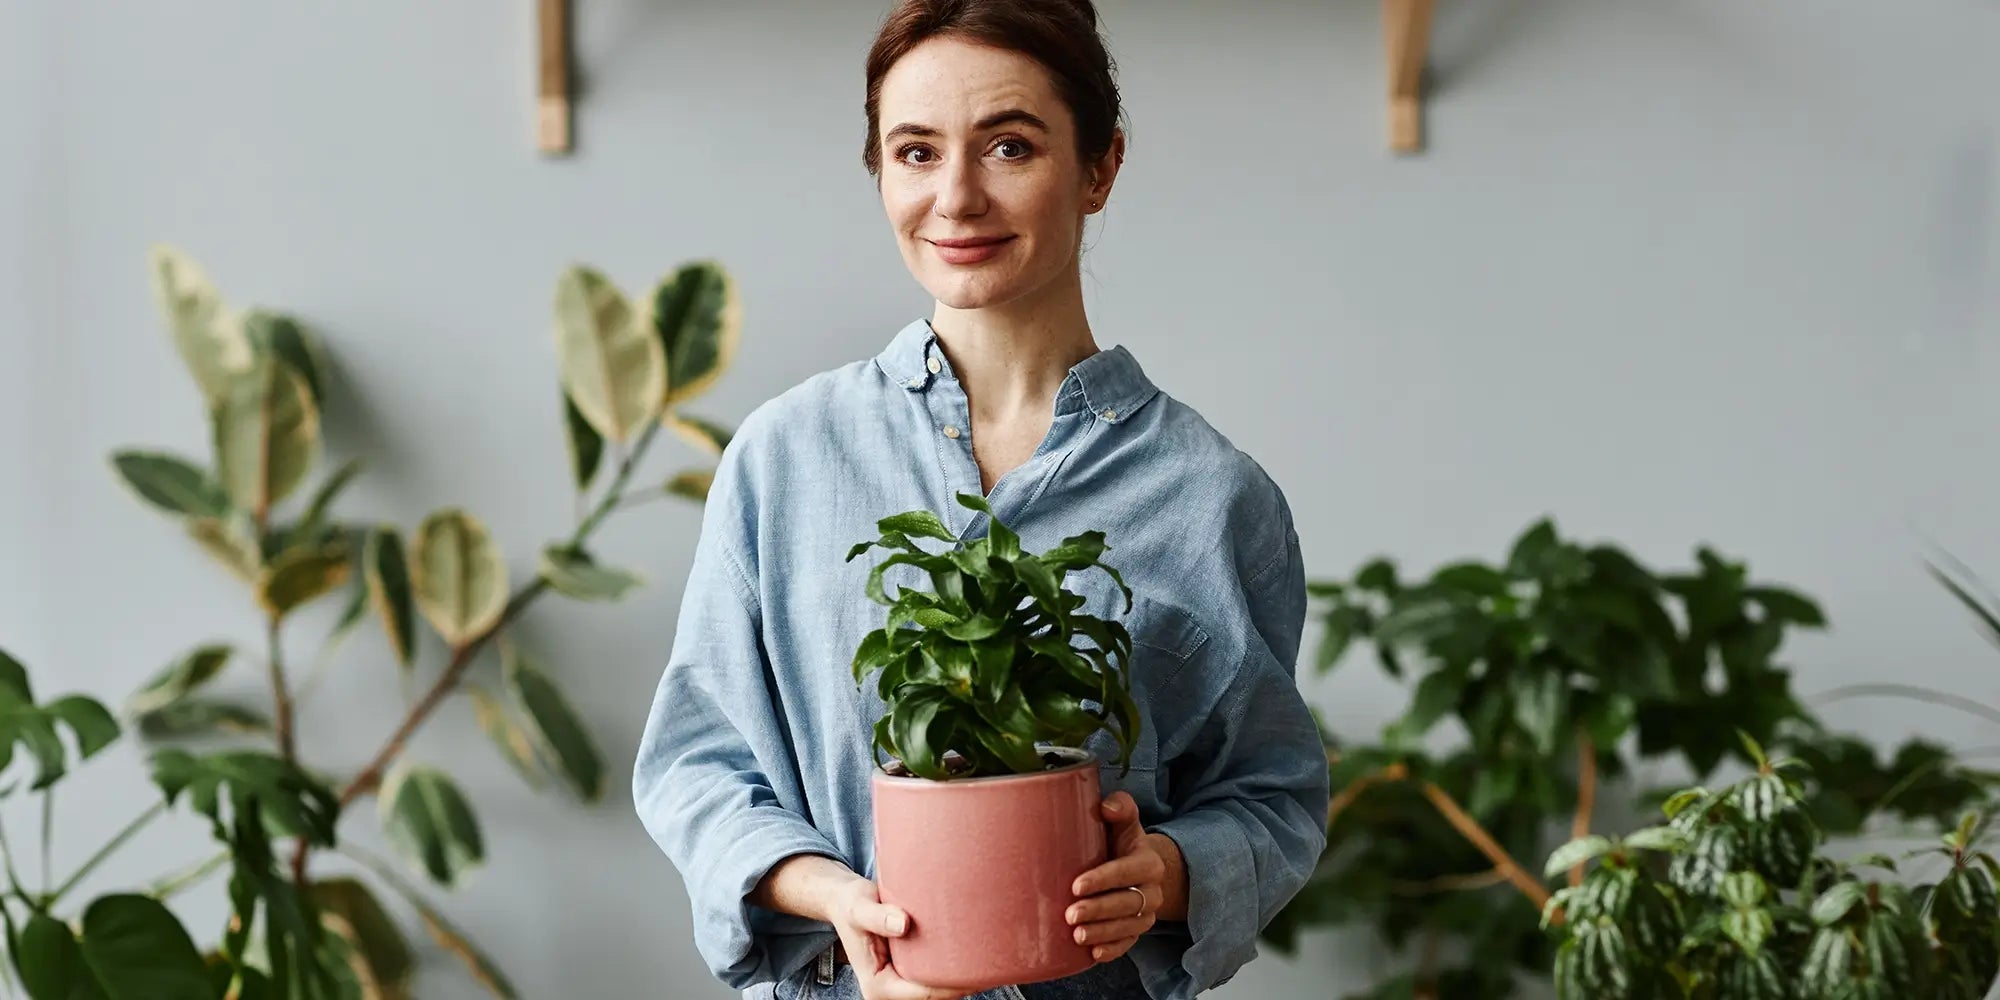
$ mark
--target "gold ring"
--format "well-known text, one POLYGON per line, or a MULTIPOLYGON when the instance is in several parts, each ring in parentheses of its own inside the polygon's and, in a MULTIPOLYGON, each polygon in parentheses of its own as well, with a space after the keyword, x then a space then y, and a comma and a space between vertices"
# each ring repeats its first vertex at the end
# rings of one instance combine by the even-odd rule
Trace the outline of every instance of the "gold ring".
POLYGON ((1144 915, 1148 900, 1142 889, 1134 886, 1128 886, 1126 888, 1140 895, 1140 902, 1138 910, 1132 915, 1136 918, 1144 915))

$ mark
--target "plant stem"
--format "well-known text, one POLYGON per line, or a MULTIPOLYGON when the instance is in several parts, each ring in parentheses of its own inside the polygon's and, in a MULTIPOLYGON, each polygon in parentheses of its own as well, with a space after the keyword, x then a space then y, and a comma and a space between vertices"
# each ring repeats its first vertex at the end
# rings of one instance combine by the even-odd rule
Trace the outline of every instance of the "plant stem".
MULTIPOLYGON (((343 809, 361 795, 374 791, 388 768, 400 756, 407 741, 460 682, 479 651, 549 587, 545 578, 538 576, 511 596, 498 619, 489 629, 453 649, 450 659, 440 676, 410 710, 367 765, 360 770, 340 792, 338 803, 343 809)), ((617 507, 634 470, 660 429, 660 421, 650 423, 630 450, 620 446, 618 471, 591 513, 577 526, 565 545, 578 548, 617 507)), ((301 870, 308 845, 301 839, 294 860, 295 871, 301 870)))
POLYGON ((14 866, 12 849, 6 837, 4 824, 0 824, 0 861, 4 861, 4 868, 8 883, 8 891, 29 907, 31 911, 40 912, 42 908, 38 906, 24 891, 14 866))
POLYGON ((41 806, 41 886, 46 896, 53 881, 51 856, 53 816, 53 800, 56 787, 52 785, 43 790, 41 806))
POLYGON ((1331 827, 1339 814, 1349 806, 1370 787, 1376 784, 1403 780, 1407 775, 1407 769, 1403 764, 1398 763, 1389 766, 1377 773, 1363 776, 1348 785, 1330 801, 1327 818, 1327 827, 1331 827))
MULTIPOLYGON (((296 767, 298 763, 293 702, 284 669, 281 635, 281 618, 276 612, 267 616, 267 634, 269 674, 274 696, 275 710, 274 728, 281 755, 286 764, 296 767)), ((307 852, 304 838, 300 838, 299 848, 293 857, 292 870, 293 882, 302 892, 305 886, 305 871, 307 852)))
POLYGON ((193 866, 159 880, 147 893, 153 897, 162 901, 196 884, 220 867, 230 858, 229 852, 224 850, 193 866))
POLYGON ((1865 683, 1840 687, 1812 699, 1816 703, 1829 703, 1856 697, 1900 697, 1956 709, 1991 722, 2000 723, 2000 711, 1969 698, 1949 692, 1913 685, 1893 683, 1865 683))
POLYGON ((1540 909, 1545 907, 1551 895, 1546 887, 1527 872, 1505 851, 1477 821, 1463 810, 1448 793, 1434 783, 1425 782, 1422 789, 1424 794, 1456 830, 1486 856, 1503 876, 1540 909))
POLYGON ((60 886, 47 896, 47 902, 52 905, 66 895, 86 876, 119 847, 136 834, 146 825, 166 811, 166 803, 162 801, 155 803, 130 822, 90 858, 60 886))
MULTIPOLYGON (((1597 782, 1597 769, 1594 743, 1586 732, 1580 729, 1576 732, 1579 756, 1578 799, 1571 835, 1573 840, 1589 836, 1597 782)), ((1582 884, 1584 873, 1584 864, 1580 863, 1571 868, 1568 874, 1569 884, 1574 887, 1582 884)))

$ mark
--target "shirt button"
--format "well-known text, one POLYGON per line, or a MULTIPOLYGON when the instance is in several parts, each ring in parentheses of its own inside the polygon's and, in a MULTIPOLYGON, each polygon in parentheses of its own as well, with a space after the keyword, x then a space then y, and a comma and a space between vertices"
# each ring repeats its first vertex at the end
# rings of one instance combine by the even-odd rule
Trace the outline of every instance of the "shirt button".
POLYGON ((1105 409, 1102 413, 1103 418, 1107 420, 1115 420, 1117 417, 1117 411, 1114 409, 1105 409))
POLYGON ((959 437, 961 432, 955 425, 948 425, 943 428, 943 433, 949 438, 955 439, 959 437))
POLYGON ((932 374, 940 373, 942 365, 938 358, 933 357, 927 360, 927 368, 932 374))

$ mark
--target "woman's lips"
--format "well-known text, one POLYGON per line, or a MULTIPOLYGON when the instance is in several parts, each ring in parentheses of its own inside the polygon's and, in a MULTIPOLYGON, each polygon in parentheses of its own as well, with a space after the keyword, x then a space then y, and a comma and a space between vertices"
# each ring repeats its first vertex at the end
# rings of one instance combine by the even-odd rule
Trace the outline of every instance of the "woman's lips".
POLYGON ((952 265, 967 265, 979 263, 998 255, 1014 237, 984 237, 929 240, 942 260, 952 265))

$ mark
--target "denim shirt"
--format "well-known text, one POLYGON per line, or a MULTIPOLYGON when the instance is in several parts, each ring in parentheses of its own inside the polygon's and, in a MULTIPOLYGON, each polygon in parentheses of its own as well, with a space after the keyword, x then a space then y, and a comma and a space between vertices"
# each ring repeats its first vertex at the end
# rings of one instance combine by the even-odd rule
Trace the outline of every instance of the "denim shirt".
MULTIPOLYGON (((862 638, 887 616, 864 592, 872 559, 845 560, 852 543, 876 538, 879 517, 927 507, 956 533, 983 536, 987 518, 955 502, 957 493, 982 493, 967 397, 927 320, 906 325, 878 356, 819 373, 753 410, 723 453, 709 496, 671 648, 644 726, 632 780, 636 814, 682 877, 690 895, 696 948, 719 981, 746 992, 794 976, 837 939, 829 924, 753 906, 746 897, 776 862, 798 853, 825 855, 875 878, 871 796, 872 725, 886 710, 872 683, 852 680, 851 659, 862 638)), ((1148 830, 1172 837, 1185 857, 1189 891, 1186 921, 1159 921, 1129 952, 1151 998, 1181 1000, 1223 983, 1256 954, 1258 932, 1305 883, 1324 848, 1329 775, 1318 727, 1294 680, 1307 601, 1298 541, 1286 497, 1258 465, 1185 404, 1155 387, 1125 346, 1101 350, 1071 368, 1056 394, 1051 429, 1031 458, 1002 477, 986 497, 1031 553, 1089 529, 1107 533, 1104 558, 1135 592, 1131 611, 1106 574, 1092 569, 1065 578, 1089 613, 1122 621, 1135 640, 1129 671, 1144 725, 1128 771, 1121 774, 1115 740, 1102 730, 1085 744, 1099 755, 1102 791, 1129 791, 1148 830)), ((910 567, 895 567, 888 588, 926 584, 910 567)))

